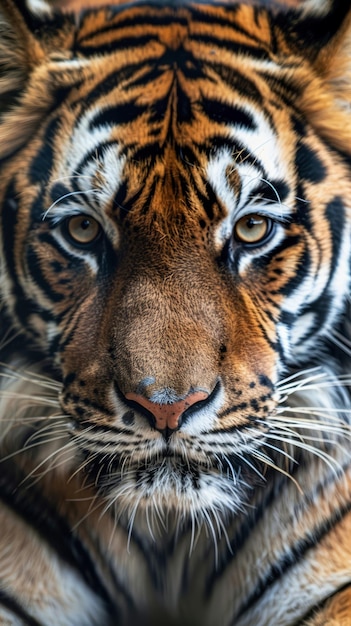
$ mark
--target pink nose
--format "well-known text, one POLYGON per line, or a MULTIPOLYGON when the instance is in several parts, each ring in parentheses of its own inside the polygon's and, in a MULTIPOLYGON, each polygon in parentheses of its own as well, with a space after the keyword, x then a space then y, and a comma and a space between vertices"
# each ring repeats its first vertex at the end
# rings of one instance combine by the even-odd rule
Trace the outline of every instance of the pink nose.
POLYGON ((152 413, 155 419, 155 428, 162 431, 168 428, 172 430, 178 429, 179 421, 184 411, 198 402, 206 399, 210 395, 204 391, 197 391, 192 393, 191 393, 182 400, 169 404, 161 404, 153 402, 150 400, 139 394, 132 392, 125 394, 126 398, 137 403, 152 413))

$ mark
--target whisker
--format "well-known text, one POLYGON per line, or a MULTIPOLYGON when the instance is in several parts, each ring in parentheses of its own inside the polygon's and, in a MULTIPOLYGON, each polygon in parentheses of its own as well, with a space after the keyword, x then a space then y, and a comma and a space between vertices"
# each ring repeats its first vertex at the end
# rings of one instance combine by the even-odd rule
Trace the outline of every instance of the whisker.
MULTIPOLYGON (((283 443, 309 453, 323 460, 326 464, 333 472, 338 473, 342 470, 340 463, 333 457, 322 449, 306 443, 306 439, 301 440, 297 437, 295 437, 295 433, 289 433, 293 436, 287 437, 285 433, 279 434, 273 432, 266 436, 268 439, 283 443), (337 468, 337 472, 336 472, 335 468, 337 468)), ((316 442, 329 443, 335 443, 323 439, 317 439, 316 442)), ((340 445, 336 441, 335 445, 340 445)))
POLYGON ((218 542, 216 532, 213 523, 209 514, 205 508, 204 508, 201 513, 206 524, 206 527, 212 537, 214 550, 214 561, 217 566, 218 563, 218 542))
MULTIPOLYGON (((61 390, 61 384, 57 381, 43 374, 39 374, 38 372, 27 370, 28 369, 19 370, 13 366, 8 365, 0 362, 0 367, 2 367, 4 371, 0 371, 0 378, 9 380, 10 381, 25 382, 42 387, 47 388, 56 392, 61 390)), ((1 394, 5 390, 0 390, 1 394)))
POLYGON ((345 352, 348 356, 351 356, 351 341, 342 335, 337 331, 336 332, 335 330, 330 333, 329 337, 332 342, 339 348, 345 352))
MULTIPOLYGON (((289 471, 285 470, 271 459, 265 454, 261 451, 254 451, 254 457, 259 461, 268 467, 278 472, 289 479, 296 487, 302 495, 303 491, 297 480, 291 474, 289 471)), ((286 458, 295 462, 293 458, 283 449, 278 449, 279 453, 286 458)), ((265 442, 265 446, 276 451, 277 449, 276 447, 271 445, 267 442, 265 442)))
MULTIPOLYGON (((38 473, 40 467, 45 464, 44 462, 40 465, 33 469, 19 484, 19 486, 25 485, 25 484, 30 478, 30 484, 39 484, 44 478, 46 476, 50 474, 51 475, 53 471, 57 471, 60 467, 67 466, 68 463, 75 460, 75 453, 70 456, 66 456, 61 460, 57 459, 55 463, 52 462, 52 459, 50 459, 50 465, 46 468, 42 470, 38 473)), ((57 451, 58 456, 62 451, 57 451)))
POLYGON ((53 202, 47 210, 43 213, 42 217, 42 221, 45 221, 47 219, 48 215, 59 203, 68 198, 73 197, 80 195, 85 195, 89 193, 98 193, 98 189, 94 188, 90 188, 92 189, 84 190, 72 191, 59 197, 56 201, 53 202))
POLYGON ((89 507, 87 512, 81 517, 77 521, 73 526, 72 524, 72 531, 76 531, 79 527, 85 521, 92 515, 101 508, 101 501, 102 500, 98 499, 98 494, 96 494, 92 499, 91 505, 89 507))
POLYGON ((321 366, 318 366, 310 368, 304 370, 295 372, 284 378, 275 385, 279 389, 287 383, 294 380, 299 379, 306 380, 306 376, 308 376, 314 373, 319 376, 323 377, 327 374, 322 370, 321 366))

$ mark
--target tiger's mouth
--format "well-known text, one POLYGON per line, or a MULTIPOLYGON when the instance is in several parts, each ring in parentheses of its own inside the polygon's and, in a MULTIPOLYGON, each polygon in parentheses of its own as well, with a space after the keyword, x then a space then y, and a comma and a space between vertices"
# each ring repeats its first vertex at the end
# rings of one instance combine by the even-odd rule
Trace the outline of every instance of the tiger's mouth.
POLYGON ((134 515, 136 509, 147 511, 157 510, 161 516, 167 516, 171 511, 184 520, 193 515, 202 517, 205 511, 227 514, 240 511, 252 483, 247 465, 240 457, 233 455, 231 457, 218 455, 196 460, 168 449, 163 455, 159 454, 135 461, 115 455, 110 455, 85 453, 84 469, 100 494, 113 504, 118 516, 122 512, 134 515))
MULTIPOLYGON (((158 482, 161 489, 161 484, 168 483, 169 487, 173 486, 176 488, 184 489, 190 487, 194 489, 198 489, 199 478, 201 471, 210 471, 208 465, 204 463, 196 463, 179 455, 170 453, 163 456, 164 457, 157 456, 137 462, 133 462, 114 457, 107 458, 102 455, 98 457, 95 456, 86 458, 86 470, 90 475, 94 477, 94 481, 100 492, 107 493, 133 477, 136 488, 143 485, 156 485, 158 482)), ((212 471, 216 471, 213 466, 212 471)))

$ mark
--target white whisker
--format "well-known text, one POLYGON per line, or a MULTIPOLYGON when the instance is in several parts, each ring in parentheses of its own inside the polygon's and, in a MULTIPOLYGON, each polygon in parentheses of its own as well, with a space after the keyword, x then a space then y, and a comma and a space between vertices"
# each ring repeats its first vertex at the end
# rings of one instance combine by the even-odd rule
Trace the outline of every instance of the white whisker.
POLYGON ((331 341, 339 348, 349 356, 351 356, 351 341, 348 339, 344 337, 339 333, 336 331, 332 331, 329 336, 331 341))
POLYGON ((98 193, 98 189, 94 188, 86 190, 84 190, 72 191, 63 195, 53 202, 48 209, 44 212, 42 216, 42 220, 44 221, 46 220, 48 216, 58 204, 64 200, 66 200, 69 198, 81 195, 86 195, 90 193, 98 193))

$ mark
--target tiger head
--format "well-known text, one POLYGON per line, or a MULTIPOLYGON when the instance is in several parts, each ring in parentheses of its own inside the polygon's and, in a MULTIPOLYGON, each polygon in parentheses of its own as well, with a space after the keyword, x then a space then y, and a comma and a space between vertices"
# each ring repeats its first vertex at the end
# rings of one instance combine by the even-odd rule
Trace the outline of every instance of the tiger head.
POLYGON ((38 363, 60 383, 60 405, 76 450, 76 464, 92 477, 99 492, 110 497, 122 510, 176 510, 185 516, 213 510, 238 512, 271 467, 274 473, 287 459, 279 422, 282 378, 325 363, 338 373, 328 341, 332 330, 344 325, 349 292, 351 225, 350 128, 351 83, 340 79, 348 71, 347 40, 351 12, 346 2, 306 2, 298 9, 269 9, 234 3, 121 3, 73 16, 43 8, 31 11, 24 1, 2 0, 2 114, 0 128, 1 283, 4 324, 12 324, 17 336, 9 362, 21 356, 38 363))

